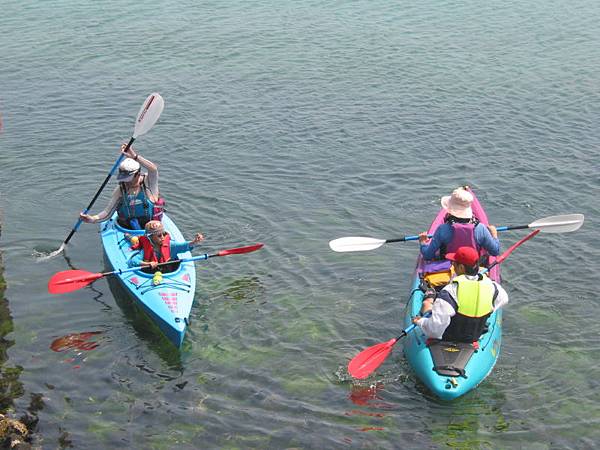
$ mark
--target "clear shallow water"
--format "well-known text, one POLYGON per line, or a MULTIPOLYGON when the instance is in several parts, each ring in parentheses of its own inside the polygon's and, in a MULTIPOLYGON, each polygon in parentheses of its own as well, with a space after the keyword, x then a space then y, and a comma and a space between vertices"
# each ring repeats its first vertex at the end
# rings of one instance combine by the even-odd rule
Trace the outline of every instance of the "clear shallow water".
MULTIPOLYGON (((3 2, 0 79, 2 194, 2 248, 10 313, 3 378, 16 374, 23 389, 12 393, 17 412, 38 398, 39 438, 46 446, 160 448, 401 448, 592 448, 599 439, 596 297, 592 281, 599 273, 597 235, 599 181, 598 32, 600 9, 595 2, 491 3, 422 2, 418 4, 286 2, 152 2, 144 4, 65 2, 26 3, 3 2), (398 335, 417 249, 414 243, 389 245, 370 253, 334 254, 327 241, 347 234, 394 238, 425 230, 437 210, 440 197, 464 182, 474 187, 494 224, 523 224, 549 215, 582 212, 587 222, 577 234, 540 235, 514 253, 502 269, 512 302, 506 310, 503 353, 493 374, 473 393, 448 405, 432 398, 416 380, 397 349, 373 379, 353 385, 342 368, 360 349, 398 335), (179 355, 105 279, 68 296, 49 296, 45 286, 51 274, 73 267, 97 272, 104 268, 97 228, 83 225, 62 257, 36 264, 33 252, 56 249, 117 158, 118 145, 130 137, 138 107, 152 90, 162 93, 167 105, 158 125, 136 143, 137 150, 160 165, 161 189, 169 204, 169 212, 187 237, 199 229, 207 235, 206 252, 261 241, 267 246, 256 254, 214 259, 197 265, 199 281, 191 328, 179 355), (62 336, 94 331, 95 349, 53 351, 50 345, 62 336)), ((502 235, 506 247, 523 235, 516 232, 502 235)), ((109 200, 108 189, 97 206, 109 200)))

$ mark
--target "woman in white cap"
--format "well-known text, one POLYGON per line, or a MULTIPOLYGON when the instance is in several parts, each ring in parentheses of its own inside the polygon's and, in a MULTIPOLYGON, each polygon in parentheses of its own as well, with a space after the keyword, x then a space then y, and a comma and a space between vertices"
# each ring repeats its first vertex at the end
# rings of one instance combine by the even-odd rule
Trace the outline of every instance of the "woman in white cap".
POLYGON ((442 197, 441 202, 442 207, 447 211, 445 222, 436 229, 431 240, 428 244, 427 232, 420 233, 419 237, 421 253, 426 260, 434 260, 439 250, 439 257, 444 258, 447 253, 455 253, 459 247, 468 246, 475 248, 479 251, 483 248, 492 256, 497 256, 500 252, 500 245, 495 227, 491 225, 487 226, 480 223, 473 215, 471 205, 474 199, 473 194, 465 187, 459 187, 449 196, 442 197))
POLYGON ((108 220, 116 210, 118 214, 118 223, 122 226, 129 229, 143 229, 148 221, 161 218, 163 202, 159 195, 158 182, 158 170, 156 165, 140 155, 131 147, 125 152, 125 145, 121 145, 121 150, 127 158, 120 163, 117 179, 119 186, 115 188, 111 200, 104 210, 97 214, 92 215, 80 213, 82 221, 89 223, 94 223, 108 220), (146 175, 141 172, 142 167, 148 171, 146 175))

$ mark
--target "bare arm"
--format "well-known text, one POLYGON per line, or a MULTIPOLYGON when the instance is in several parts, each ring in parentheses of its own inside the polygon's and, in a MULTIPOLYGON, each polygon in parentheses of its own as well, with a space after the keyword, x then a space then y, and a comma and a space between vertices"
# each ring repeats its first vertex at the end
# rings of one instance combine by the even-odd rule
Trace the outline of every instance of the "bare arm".
POLYGON ((158 177, 158 169, 155 164, 139 155, 138 156, 138 161, 140 165, 146 168, 148 172, 146 179, 146 185, 151 194, 151 201, 156 202, 159 196, 158 177))
POLYGON ((153 202, 157 202, 159 196, 158 177, 158 169, 157 165, 143 157, 131 146, 126 152, 125 149, 126 145, 124 143, 121 147, 122 153, 127 157, 139 162, 139 164, 147 170, 146 185, 151 194, 149 199, 153 202))
POLYGON ((108 220, 112 215, 116 209, 119 202, 121 198, 121 192, 118 186, 114 191, 110 201, 106 208, 97 214, 93 215, 85 214, 81 213, 80 217, 84 222, 89 223, 93 223, 102 222, 108 220))

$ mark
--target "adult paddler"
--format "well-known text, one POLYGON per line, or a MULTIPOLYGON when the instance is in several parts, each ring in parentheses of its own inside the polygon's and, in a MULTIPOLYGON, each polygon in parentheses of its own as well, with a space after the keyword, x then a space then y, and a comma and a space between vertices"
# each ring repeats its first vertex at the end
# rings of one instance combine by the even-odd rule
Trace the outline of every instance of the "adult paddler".
POLYGON ((150 220, 161 220, 164 203, 159 193, 158 180, 158 167, 135 151, 133 147, 126 149, 126 145, 121 145, 121 151, 127 158, 120 163, 117 179, 119 184, 115 189, 109 203, 104 210, 96 214, 80 214, 81 219, 87 223, 96 223, 108 220, 116 210, 118 214, 118 222, 122 227, 130 229, 143 229, 150 220), (142 167, 148 172, 142 173, 142 167))
POLYGON ((460 246, 470 246, 476 248, 480 254, 485 250, 490 256, 496 256, 501 252, 496 228, 491 225, 486 226, 478 221, 473 214, 471 206, 474 199, 473 195, 467 187, 459 187, 453 191, 451 195, 442 197, 441 205, 447 212, 443 223, 436 230, 430 242, 426 232, 421 233, 419 237, 421 253, 426 260, 443 259, 447 253, 455 253, 460 246))
POLYGON ((491 280, 486 276, 479 274, 479 255, 476 248, 464 246, 457 249, 456 253, 447 253, 446 258, 451 260, 456 276, 438 293, 434 290, 428 291, 423 301, 420 316, 413 318, 413 323, 419 326, 429 338, 440 339, 445 341, 462 342, 476 342, 485 331, 487 318, 495 311, 508 303, 508 296, 505 290, 497 283, 491 280), (430 317, 423 317, 428 311, 432 311, 430 317))

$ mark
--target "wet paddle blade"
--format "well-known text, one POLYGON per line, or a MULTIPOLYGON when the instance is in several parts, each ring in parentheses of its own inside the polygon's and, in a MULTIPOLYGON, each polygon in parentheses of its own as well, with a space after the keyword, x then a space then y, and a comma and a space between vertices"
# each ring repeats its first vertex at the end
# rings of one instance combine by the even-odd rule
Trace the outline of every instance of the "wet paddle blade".
POLYGON ((528 225, 529 228, 539 229, 541 231, 547 233, 562 233, 576 231, 581 227, 584 221, 584 214, 571 214, 567 215, 553 216, 535 221, 528 225))
POLYGON ((133 139, 134 139, 148 132, 154 125, 160 116, 164 108, 164 99, 157 93, 151 93, 148 97, 140 109, 137 116, 134 128, 133 139))
POLYGON ((61 294, 71 292, 82 288, 105 275, 101 273, 93 273, 81 270, 69 270, 65 271, 59 272, 52 276, 48 283, 48 292, 52 294, 61 294))
POLYGON ((47 254, 42 253, 38 253, 35 255, 37 259, 37 262, 40 262, 48 260, 55 257, 63 251, 65 247, 65 246, 64 242, 58 249, 51 252, 47 254))
POLYGON ((264 246, 264 244, 260 243, 249 246, 248 246, 236 248, 224 250, 219 251, 215 256, 224 256, 234 254, 239 254, 252 252, 258 250, 264 246))
POLYGON ((363 379, 367 377, 380 366, 390 353, 394 344, 398 341, 394 338, 386 342, 377 344, 362 351, 349 362, 348 371, 352 377, 359 379, 363 379))
POLYGON ((367 237, 343 237, 330 241, 329 245, 332 251, 339 252, 368 251, 376 249, 382 246, 386 241, 386 240, 367 237))

